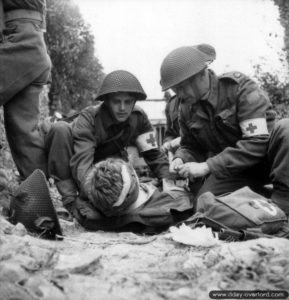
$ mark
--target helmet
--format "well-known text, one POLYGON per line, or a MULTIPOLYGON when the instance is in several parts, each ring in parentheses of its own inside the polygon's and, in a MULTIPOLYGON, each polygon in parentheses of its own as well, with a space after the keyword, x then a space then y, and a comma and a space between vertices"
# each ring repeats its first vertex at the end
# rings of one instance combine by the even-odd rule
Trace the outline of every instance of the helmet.
POLYGON ((124 92, 131 93, 135 94, 136 100, 145 100, 147 96, 144 91, 139 81, 134 75, 127 71, 122 70, 118 70, 112 72, 105 76, 104 80, 103 80, 97 95, 96 100, 101 100, 101 101, 105 100, 105 96, 111 93, 124 92))
POLYGON ((197 45, 192 47, 194 47, 198 50, 202 52, 205 56, 208 62, 211 62, 216 59, 216 51, 214 47, 208 44, 201 44, 197 45))
POLYGON ((185 46, 176 49, 169 53, 165 58, 162 63, 160 72, 161 74, 161 80, 162 92, 195 75, 207 67, 208 55, 206 55, 194 46, 185 46))
POLYGON ((52 202, 44 173, 37 168, 26 180, 22 182, 11 201, 10 206, 10 219, 11 223, 15 224, 19 222, 25 226, 27 230, 41 235, 42 237, 50 239, 55 239, 57 234, 62 236, 62 233, 58 218, 52 202))

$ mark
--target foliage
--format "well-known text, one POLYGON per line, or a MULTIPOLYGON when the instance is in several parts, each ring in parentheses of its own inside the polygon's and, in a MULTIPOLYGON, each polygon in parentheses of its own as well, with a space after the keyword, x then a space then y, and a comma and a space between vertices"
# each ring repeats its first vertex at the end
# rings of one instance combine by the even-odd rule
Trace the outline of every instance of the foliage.
POLYGON ((79 11, 78 7, 69 0, 47 0, 47 43, 50 56, 53 64, 51 89, 49 95, 49 103, 50 113, 59 110, 66 114, 72 109, 79 110, 93 102, 102 74, 102 67, 99 61, 94 55, 94 38, 90 31, 90 27, 84 21, 79 11))
POLYGON ((287 0, 273 0, 276 5, 278 6, 280 18, 280 22, 281 24, 284 28, 284 41, 286 54, 286 58, 289 65, 289 21, 288 23, 289 17, 289 1, 287 0))
POLYGON ((267 72, 263 72, 261 64, 254 65, 255 72, 255 76, 254 76, 257 80, 262 89, 263 89, 267 92, 275 110, 276 110, 279 119, 286 117, 289 117, 289 83, 285 81, 285 82, 280 81, 278 75, 273 73, 267 72))

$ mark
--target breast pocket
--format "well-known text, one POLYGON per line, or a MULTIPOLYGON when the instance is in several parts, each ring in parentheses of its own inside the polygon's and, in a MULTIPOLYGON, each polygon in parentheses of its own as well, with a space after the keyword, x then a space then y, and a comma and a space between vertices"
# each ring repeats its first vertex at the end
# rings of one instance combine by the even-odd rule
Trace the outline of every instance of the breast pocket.
POLYGON ((228 146, 235 146, 236 142, 242 138, 242 135, 237 116, 235 108, 234 108, 224 110, 215 116, 215 125, 216 133, 219 137, 220 143, 222 145, 222 149, 228 146))
POLYGON ((237 117, 236 112, 236 110, 231 108, 232 109, 228 109, 224 110, 215 116, 215 123, 216 127, 223 131, 232 133, 233 134, 237 134, 241 135, 241 131, 237 117))

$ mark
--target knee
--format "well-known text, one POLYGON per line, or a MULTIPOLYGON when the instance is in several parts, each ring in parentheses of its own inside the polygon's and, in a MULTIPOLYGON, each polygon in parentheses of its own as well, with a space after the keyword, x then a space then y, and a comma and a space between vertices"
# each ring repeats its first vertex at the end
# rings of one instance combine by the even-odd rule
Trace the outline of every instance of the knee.
POLYGON ((65 138, 69 137, 69 139, 72 135, 71 131, 71 127, 69 123, 62 121, 58 121, 60 122, 53 123, 52 122, 51 127, 49 131, 49 135, 50 133, 51 135, 65 138))

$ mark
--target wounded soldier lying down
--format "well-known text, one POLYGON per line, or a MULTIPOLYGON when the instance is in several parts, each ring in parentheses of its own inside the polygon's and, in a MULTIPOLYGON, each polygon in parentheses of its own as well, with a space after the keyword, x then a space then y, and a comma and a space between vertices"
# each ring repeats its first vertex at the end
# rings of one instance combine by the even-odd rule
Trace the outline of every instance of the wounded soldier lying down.
POLYGON ((78 198, 75 205, 74 214, 77 220, 88 230, 102 230, 125 231, 156 233, 165 230, 170 226, 176 223, 186 219, 193 214, 193 210, 192 197, 190 193, 179 187, 172 186, 161 193, 154 185, 147 183, 140 183, 138 178, 132 166, 121 159, 116 159, 110 158, 96 164, 94 168, 90 171, 86 179, 85 186, 85 190, 87 198, 78 198))

